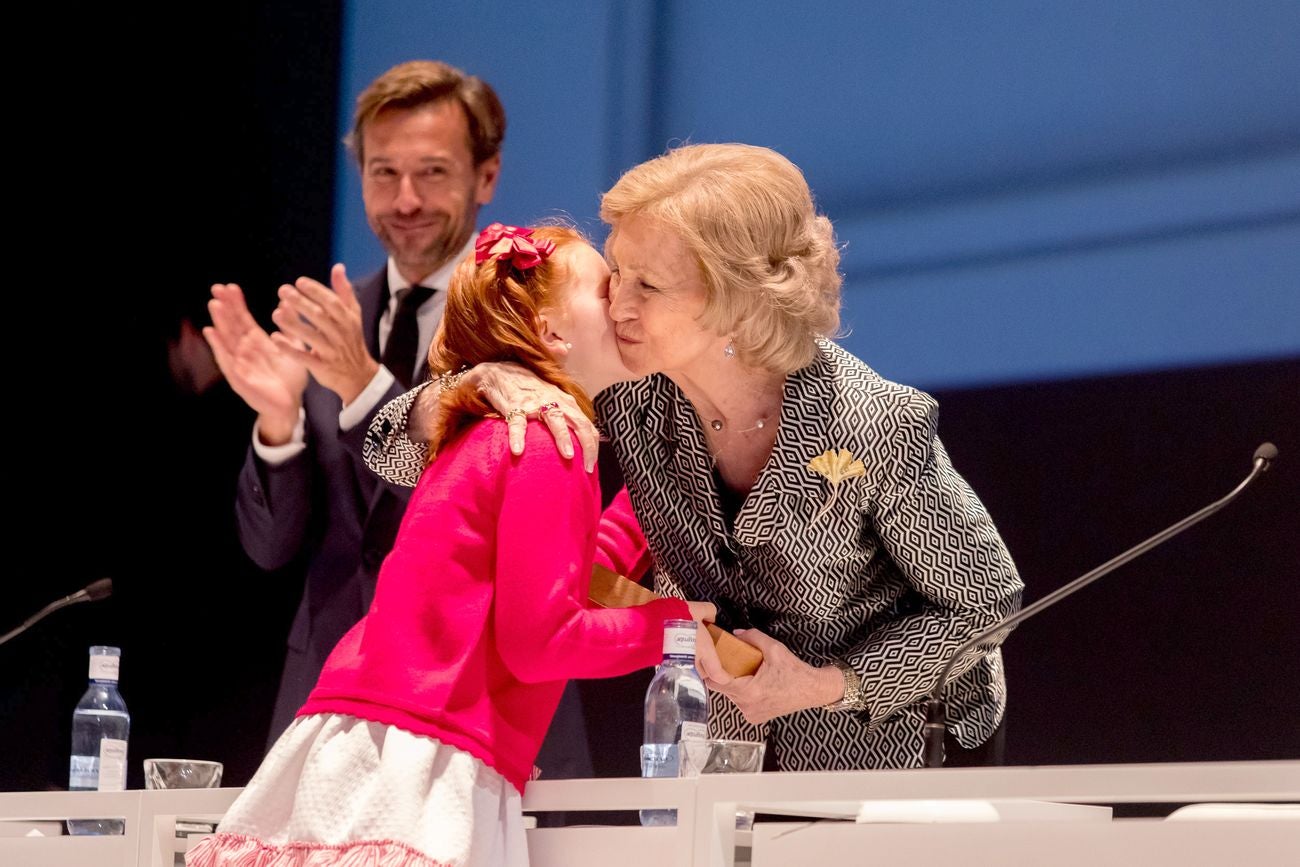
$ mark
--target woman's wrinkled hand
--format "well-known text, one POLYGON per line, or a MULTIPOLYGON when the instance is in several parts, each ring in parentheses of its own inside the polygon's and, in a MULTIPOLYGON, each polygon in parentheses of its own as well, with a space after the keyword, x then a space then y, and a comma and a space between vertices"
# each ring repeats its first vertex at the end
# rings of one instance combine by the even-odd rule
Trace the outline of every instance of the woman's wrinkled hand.
POLYGON ((595 469, 599 445, 599 433, 571 396, 518 365, 507 362, 478 364, 471 372, 479 390, 490 405, 508 421, 511 453, 523 454, 528 417, 542 418, 555 439, 559 453, 566 458, 573 458, 573 447, 569 428, 577 435, 583 454, 584 466, 588 473, 595 469))
POLYGON ((834 667, 818 668, 803 662, 782 643, 756 629, 735 631, 737 637, 758 648, 763 653, 763 661, 754 675, 734 677, 726 673, 711 646, 702 655, 697 643, 697 663, 708 688, 727 696, 739 709, 748 723, 759 725, 778 717, 801 710, 823 706, 837 700, 843 694, 842 677, 834 667))

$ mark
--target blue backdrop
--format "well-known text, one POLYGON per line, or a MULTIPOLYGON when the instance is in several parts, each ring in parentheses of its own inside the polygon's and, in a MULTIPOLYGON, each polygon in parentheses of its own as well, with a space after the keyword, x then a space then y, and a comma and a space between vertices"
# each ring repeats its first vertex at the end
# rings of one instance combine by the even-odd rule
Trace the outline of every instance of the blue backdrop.
MULTIPOLYGON (((599 237, 598 196, 626 168, 679 142, 741 141, 774 147, 802 167, 844 245, 846 346, 887 376, 928 390, 1300 356, 1300 4, 1285 2, 1015 2, 822 2, 798 9, 777 0, 706 2, 430 3, 373 0, 345 4, 339 136, 347 131, 354 99, 367 82, 392 64, 419 56, 443 59, 489 80, 499 92, 510 116, 502 185, 484 219, 517 222, 565 212, 599 237)), ((364 222, 355 168, 339 149, 335 255, 359 273, 377 265, 383 255, 364 222)))

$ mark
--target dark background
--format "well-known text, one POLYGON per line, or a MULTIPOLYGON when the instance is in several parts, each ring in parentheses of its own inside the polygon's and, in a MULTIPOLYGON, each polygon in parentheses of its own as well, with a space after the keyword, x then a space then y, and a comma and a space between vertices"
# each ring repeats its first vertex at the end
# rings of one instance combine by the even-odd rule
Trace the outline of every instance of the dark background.
MULTIPOLYGON (((65 787, 71 711, 85 685, 87 647, 101 643, 122 646, 122 690, 133 716, 128 786, 141 787, 141 758, 184 755, 224 761, 227 785, 245 784, 261 758, 290 621, 301 589, 296 567, 265 575, 242 556, 233 529, 233 484, 251 433, 251 414, 223 383, 195 395, 171 376, 167 350, 184 318, 203 325, 209 284, 217 280, 243 283, 264 323, 277 285, 303 274, 323 276, 330 265, 340 7, 279 1, 195 6, 147 39, 130 20, 95 12, 61 42, 37 80, 17 78, 11 121, 11 188, 25 242, 12 256, 7 360, 25 423, 15 424, 10 543, 14 558, 0 618, 5 631, 50 601, 107 574, 116 582, 112 599, 59 612, 0 650, 0 790, 65 787)), ((990 509, 1026 581, 1029 603, 1223 494, 1246 475, 1255 446, 1270 439, 1282 453, 1277 464, 1239 503, 1016 630, 1005 647, 1009 680, 1008 761, 1014 765, 1300 758, 1299 646, 1300 359, 934 393, 942 406, 940 431, 955 463, 990 509)), ((582 685, 597 775, 635 775, 643 674, 582 685)))
POLYGON ((6 354, 26 423, 16 424, 9 537, 15 561, 0 608, 0 629, 7 631, 50 601, 105 575, 115 580, 111 599, 58 611, 0 652, 0 790, 65 788, 72 709, 86 686, 87 650, 92 643, 122 646, 121 689, 132 715, 128 786, 142 787, 141 759, 152 756, 202 757, 225 761, 227 784, 244 784, 261 759, 291 619, 302 589, 297 568, 265 575, 243 556, 234 531, 234 482, 250 440, 253 415, 223 382, 197 395, 172 379, 167 350, 184 318, 203 326, 211 282, 239 282, 249 290, 252 309, 268 325, 276 286, 302 274, 325 275, 330 261, 339 4, 222 0, 141 21, 107 7, 77 12, 75 25, 38 11, 36 29, 57 34, 58 51, 14 79, 12 189, 23 206, 22 278, 13 280, 6 354))

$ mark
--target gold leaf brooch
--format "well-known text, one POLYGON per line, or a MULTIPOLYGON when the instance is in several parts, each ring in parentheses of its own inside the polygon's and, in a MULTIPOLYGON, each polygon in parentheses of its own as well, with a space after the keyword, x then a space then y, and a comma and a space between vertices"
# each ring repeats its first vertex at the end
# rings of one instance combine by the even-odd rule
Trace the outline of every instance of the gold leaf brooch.
POLYGON ((814 516, 813 523, 817 522, 836 502, 840 482, 844 479, 865 476, 866 472, 863 462, 859 459, 855 460, 848 449, 829 449, 809 461, 808 468, 813 472, 826 478, 831 483, 831 495, 814 516))

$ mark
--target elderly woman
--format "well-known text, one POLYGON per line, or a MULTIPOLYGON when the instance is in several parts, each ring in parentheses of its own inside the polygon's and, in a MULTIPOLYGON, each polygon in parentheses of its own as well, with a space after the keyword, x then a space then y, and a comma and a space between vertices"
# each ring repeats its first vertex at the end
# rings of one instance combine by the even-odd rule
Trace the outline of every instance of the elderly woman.
MULTIPOLYGON (((602 199, 601 217, 612 227, 605 250, 611 273, 609 310, 624 365, 642 379, 609 387, 597 403, 598 417, 618 459, 635 512, 653 555, 654 587, 664 595, 716 602, 720 623, 763 652, 756 674, 733 679, 707 657, 700 660, 713 695, 711 735, 766 740, 780 770, 821 770, 924 765, 924 700, 949 656, 971 637, 1016 610, 1023 584, 987 510, 953 467, 936 433, 937 405, 931 396, 884 379, 827 338, 838 330, 841 281, 832 224, 818 213, 798 167, 770 149, 730 143, 682 146, 628 171, 602 199)), ((1006 706, 1000 650, 991 648, 963 660, 947 684, 947 764, 989 762, 1006 706)), ((522 434, 525 415, 540 411, 554 431, 574 424, 592 466, 595 438, 570 400, 515 370, 476 368, 459 387, 479 387, 522 434)), ((423 462, 421 407, 435 403, 411 392, 389 404, 372 425, 371 466, 394 481, 411 481, 423 462)))

